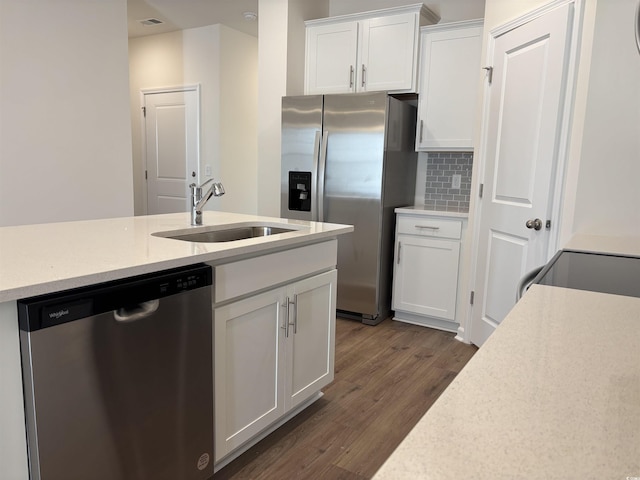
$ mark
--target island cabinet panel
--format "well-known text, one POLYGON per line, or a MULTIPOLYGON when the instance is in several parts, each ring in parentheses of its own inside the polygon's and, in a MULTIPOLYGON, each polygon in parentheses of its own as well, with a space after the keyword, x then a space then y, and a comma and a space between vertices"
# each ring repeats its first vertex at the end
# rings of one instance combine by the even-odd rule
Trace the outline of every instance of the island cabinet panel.
POLYGON ((337 260, 337 240, 332 240, 279 252, 263 255, 217 266, 214 268, 215 302, 219 303, 262 290, 306 276, 335 268, 337 260))
POLYGON ((329 384, 334 377, 336 296, 337 270, 323 274, 297 283, 291 287, 294 302, 289 311, 290 321, 288 351, 289 357, 287 363, 289 370, 287 377, 287 408, 292 408, 302 403, 321 388, 329 384))
POLYGON ((480 66, 482 38, 482 21, 466 21, 422 27, 420 31, 420 69, 418 114, 416 144, 416 151, 473 151, 475 113, 477 104, 477 86, 481 73, 480 66))
POLYGON ((21 364, 19 328, 17 314, 17 306, 15 301, 0 302, 0 478, 7 479, 25 479, 29 478, 24 405, 22 369, 21 364))
MULTIPOLYGON (((274 274, 274 288, 240 296, 236 300, 216 299, 214 306, 215 462, 222 465, 247 449, 275 427, 304 407, 319 395, 320 389, 330 383, 334 375, 336 295, 337 273, 335 267, 336 241, 324 242, 327 251, 310 248, 324 244, 313 245, 299 249, 315 257, 306 259, 308 277, 298 272, 298 278, 281 285, 280 281, 281 273, 274 274), (315 273, 316 264, 329 264, 323 273, 315 273)), ((286 269, 279 263, 282 259, 277 254, 269 259, 252 258, 246 261, 254 261, 268 272, 286 269)), ((214 268, 225 267, 226 279, 231 271, 242 272, 246 264, 234 271, 232 263, 214 268)))
POLYGON ((351 93, 373 91, 390 91, 400 93, 416 92, 417 86, 419 30, 420 25, 437 23, 438 17, 421 4, 407 6, 306 21, 305 94, 351 93))
POLYGON ((281 360, 281 353, 284 349, 284 337, 280 335, 280 327, 283 322, 283 291, 275 290, 215 309, 214 345, 215 417, 215 456, 217 461, 233 450, 249 440, 284 414, 285 406, 281 379, 285 374, 281 360))

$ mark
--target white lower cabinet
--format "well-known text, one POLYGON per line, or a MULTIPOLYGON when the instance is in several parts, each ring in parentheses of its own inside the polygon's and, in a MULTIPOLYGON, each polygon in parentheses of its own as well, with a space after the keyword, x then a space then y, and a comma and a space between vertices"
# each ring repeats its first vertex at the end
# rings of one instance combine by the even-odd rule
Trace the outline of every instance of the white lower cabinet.
POLYGON ((399 310, 455 321, 455 316, 459 254, 460 246, 459 242, 447 240, 436 240, 405 235, 399 235, 397 240, 398 244, 397 253, 398 255, 394 288, 394 310, 399 310))
POLYGON ((463 220, 421 215, 404 215, 397 215, 392 304, 394 319, 449 331, 457 331, 456 310, 458 298, 459 265, 463 220))
POLYGON ((332 381, 334 373, 336 288, 337 273, 336 269, 243 299, 214 309, 215 335, 214 365, 215 385, 215 461, 219 461, 254 438, 332 381))

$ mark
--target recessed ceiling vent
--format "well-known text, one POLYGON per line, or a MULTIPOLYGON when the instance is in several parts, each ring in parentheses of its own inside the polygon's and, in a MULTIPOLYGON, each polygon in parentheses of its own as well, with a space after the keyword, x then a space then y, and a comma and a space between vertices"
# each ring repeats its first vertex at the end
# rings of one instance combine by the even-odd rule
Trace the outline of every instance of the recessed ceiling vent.
POLYGON ((139 20, 139 23, 146 26, 153 26, 163 24, 164 22, 158 19, 154 18, 149 18, 147 19, 139 20))

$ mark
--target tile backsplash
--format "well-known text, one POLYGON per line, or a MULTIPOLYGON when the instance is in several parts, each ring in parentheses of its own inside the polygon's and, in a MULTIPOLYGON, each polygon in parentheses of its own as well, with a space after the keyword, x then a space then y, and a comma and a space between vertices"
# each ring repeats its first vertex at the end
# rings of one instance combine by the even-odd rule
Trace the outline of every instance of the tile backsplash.
POLYGON ((426 154, 427 158, 424 203, 425 207, 438 211, 468 212, 469 208, 473 159, 473 152, 430 152, 426 154), (460 188, 452 188, 453 175, 461 175, 460 188))

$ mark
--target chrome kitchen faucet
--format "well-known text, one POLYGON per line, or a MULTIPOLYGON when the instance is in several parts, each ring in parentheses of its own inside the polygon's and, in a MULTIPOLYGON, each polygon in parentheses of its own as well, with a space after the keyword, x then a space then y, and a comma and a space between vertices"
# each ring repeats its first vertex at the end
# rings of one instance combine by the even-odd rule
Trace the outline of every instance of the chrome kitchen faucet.
POLYGON ((202 191, 204 186, 213 181, 213 177, 198 187, 195 183, 190 184, 189 186, 191 190, 191 225, 202 225, 202 209, 209 199, 213 196, 219 197, 225 194, 225 190, 221 182, 214 182, 207 192, 203 196, 202 191))

